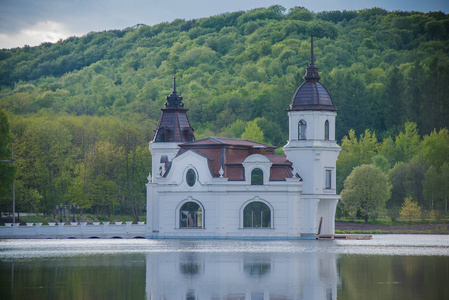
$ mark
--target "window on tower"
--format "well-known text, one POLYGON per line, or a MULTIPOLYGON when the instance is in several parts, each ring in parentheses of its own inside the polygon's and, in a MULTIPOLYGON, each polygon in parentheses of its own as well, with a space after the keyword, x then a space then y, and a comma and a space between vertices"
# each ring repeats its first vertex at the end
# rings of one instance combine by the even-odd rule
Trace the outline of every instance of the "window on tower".
POLYGON ((325 122, 325 130, 324 137, 325 135, 325 140, 329 140, 329 122, 327 119, 325 122))
POLYGON ((301 119, 298 124, 298 139, 301 140, 306 140, 306 136, 307 124, 305 120, 301 119))
POLYGON ((325 170, 325 189, 332 189, 332 170, 325 170))

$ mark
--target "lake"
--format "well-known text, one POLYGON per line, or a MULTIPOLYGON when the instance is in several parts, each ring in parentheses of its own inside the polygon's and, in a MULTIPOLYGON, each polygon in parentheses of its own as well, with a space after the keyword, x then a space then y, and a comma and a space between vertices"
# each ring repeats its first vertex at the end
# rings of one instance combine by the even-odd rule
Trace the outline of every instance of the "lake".
POLYGON ((209 240, 158 240, 134 239, 0 240, 0 299, 184 299, 188 300, 215 299, 277 300, 302 299, 449 299, 449 235, 374 235, 372 240, 335 240, 325 241, 311 240, 277 241, 209 240))

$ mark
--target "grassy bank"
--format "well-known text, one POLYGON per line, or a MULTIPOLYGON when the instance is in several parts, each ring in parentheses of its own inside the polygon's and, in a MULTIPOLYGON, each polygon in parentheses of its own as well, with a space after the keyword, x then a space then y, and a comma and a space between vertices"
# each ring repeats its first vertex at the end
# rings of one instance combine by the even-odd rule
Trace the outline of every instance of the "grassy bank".
POLYGON ((449 219, 445 218, 446 219, 419 219, 408 221, 410 220, 396 220, 394 221, 386 219, 372 220, 366 224, 363 220, 354 220, 340 219, 336 220, 336 233, 361 234, 449 234, 449 219))

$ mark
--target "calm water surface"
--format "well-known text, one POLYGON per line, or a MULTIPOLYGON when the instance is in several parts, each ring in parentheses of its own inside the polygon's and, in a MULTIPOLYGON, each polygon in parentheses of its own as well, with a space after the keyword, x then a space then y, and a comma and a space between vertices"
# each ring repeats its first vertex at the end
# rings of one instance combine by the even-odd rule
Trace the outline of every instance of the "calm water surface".
POLYGON ((199 299, 264 299, 449 299, 449 235, 374 235, 373 240, 353 241, 250 241, 206 240, 34 240, 0 240, 0 299, 199 299))

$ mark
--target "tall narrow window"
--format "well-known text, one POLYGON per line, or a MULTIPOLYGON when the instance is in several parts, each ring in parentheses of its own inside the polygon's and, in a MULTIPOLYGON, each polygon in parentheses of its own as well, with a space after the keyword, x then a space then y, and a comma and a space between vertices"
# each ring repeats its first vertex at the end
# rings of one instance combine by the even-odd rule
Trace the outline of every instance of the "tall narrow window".
POLYGON ((329 140, 329 122, 327 119, 325 122, 325 130, 324 137, 325 135, 325 140, 329 140))
POLYGON ((325 189, 331 189, 332 187, 332 170, 325 170, 325 189))
POLYGON ((251 185, 263 185, 263 172, 261 169, 257 168, 256 168, 252 170, 251 175, 251 185))
POLYGON ((203 213, 202 209, 200 205, 194 202, 187 202, 181 207, 180 212, 180 228, 203 228, 203 213))
POLYGON ((243 213, 243 228, 271 228, 271 212, 269 207, 263 202, 256 201, 252 202, 245 207, 243 213))
POLYGON ((301 140, 306 140, 306 135, 307 125, 306 121, 302 119, 302 120, 299 121, 298 126, 298 139, 301 140))

